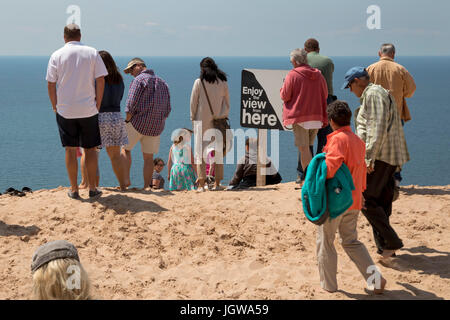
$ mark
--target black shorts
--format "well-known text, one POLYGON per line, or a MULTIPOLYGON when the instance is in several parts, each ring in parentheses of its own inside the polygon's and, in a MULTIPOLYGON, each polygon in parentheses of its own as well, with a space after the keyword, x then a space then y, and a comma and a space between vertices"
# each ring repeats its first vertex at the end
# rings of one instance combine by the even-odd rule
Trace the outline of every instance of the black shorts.
POLYGON ((101 139, 98 121, 98 114, 89 118, 67 119, 61 116, 57 112, 56 118, 63 148, 64 147, 81 147, 87 149, 93 148, 101 145, 101 139))

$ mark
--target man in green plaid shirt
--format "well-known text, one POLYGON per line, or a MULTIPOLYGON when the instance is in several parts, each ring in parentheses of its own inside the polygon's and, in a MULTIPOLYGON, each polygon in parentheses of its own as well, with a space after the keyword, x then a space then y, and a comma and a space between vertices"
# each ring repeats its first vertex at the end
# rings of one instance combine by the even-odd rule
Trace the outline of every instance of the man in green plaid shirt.
POLYGON ((355 127, 357 135, 366 143, 367 186, 364 192, 364 203, 362 211, 372 226, 378 251, 384 258, 395 256, 395 251, 403 247, 403 243, 390 224, 389 219, 392 212, 392 204, 394 197, 394 190, 395 186, 394 175, 398 167, 410 160, 403 129, 395 101, 391 94, 381 86, 370 83, 370 78, 366 70, 362 67, 354 67, 349 70, 345 76, 345 82, 342 89, 349 88, 361 100, 361 107, 355 111, 356 119, 355 127))

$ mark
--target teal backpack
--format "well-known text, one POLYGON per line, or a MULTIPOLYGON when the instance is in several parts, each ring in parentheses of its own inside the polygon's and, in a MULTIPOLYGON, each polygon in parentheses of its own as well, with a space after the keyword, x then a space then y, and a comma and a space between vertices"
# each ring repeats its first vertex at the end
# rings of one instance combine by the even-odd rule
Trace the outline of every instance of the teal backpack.
POLYGON ((308 167, 306 178, 301 193, 302 204, 304 213, 309 221, 317 225, 321 225, 329 218, 334 219, 349 209, 353 203, 352 192, 355 188, 351 174, 347 166, 343 163, 337 172, 334 178, 326 180, 327 170, 325 159, 325 152, 315 156, 308 167))

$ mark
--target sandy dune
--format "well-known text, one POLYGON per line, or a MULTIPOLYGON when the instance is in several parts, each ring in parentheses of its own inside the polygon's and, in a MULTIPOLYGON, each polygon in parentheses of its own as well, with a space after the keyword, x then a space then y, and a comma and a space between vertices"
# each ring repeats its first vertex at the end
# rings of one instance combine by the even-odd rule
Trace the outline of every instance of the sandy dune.
MULTIPOLYGON (((294 189, 295 184, 289 183, 245 192, 209 192, 201 194, 194 193, 146 192, 133 191, 121 193, 105 188, 103 197, 96 202, 71 200, 66 196, 67 189, 41 190, 22 198, 0 195, 0 299, 29 299, 31 290, 30 262, 33 252, 40 245, 50 240, 64 239, 74 243, 79 249, 80 258, 92 281, 94 298, 103 299, 450 299, 450 214, 450 187, 403 187, 400 200, 394 203, 392 224, 406 245, 388 265, 378 265, 388 281, 387 293, 379 297, 366 293, 363 279, 336 240, 339 257, 339 269, 338 280, 341 292, 333 294, 325 293, 320 288, 315 256, 315 243, 316 227, 307 221, 301 210, 300 191, 294 189)), ((359 234, 374 259, 378 261, 370 227, 362 214, 359 219, 359 234)), ((87 198, 86 191, 81 196, 87 198)))

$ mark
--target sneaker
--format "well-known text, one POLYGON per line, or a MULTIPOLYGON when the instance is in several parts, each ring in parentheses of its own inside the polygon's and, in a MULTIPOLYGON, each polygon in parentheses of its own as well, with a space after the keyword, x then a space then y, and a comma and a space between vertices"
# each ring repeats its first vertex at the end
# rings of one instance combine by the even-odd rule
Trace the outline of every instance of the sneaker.
POLYGON ((386 259, 389 258, 393 257, 395 253, 395 250, 389 250, 387 249, 382 251, 384 252, 381 254, 382 258, 386 259))
POLYGON ((77 200, 81 199, 80 198, 79 193, 77 192, 73 192, 69 190, 68 193, 69 198, 77 200))
POLYGON ((90 189, 89 194, 89 198, 94 198, 99 196, 102 195, 102 191, 98 190, 92 191, 90 189))
POLYGON ((215 186, 210 190, 215 191, 221 191, 225 190, 225 187, 221 185, 217 185, 219 186, 215 186))

